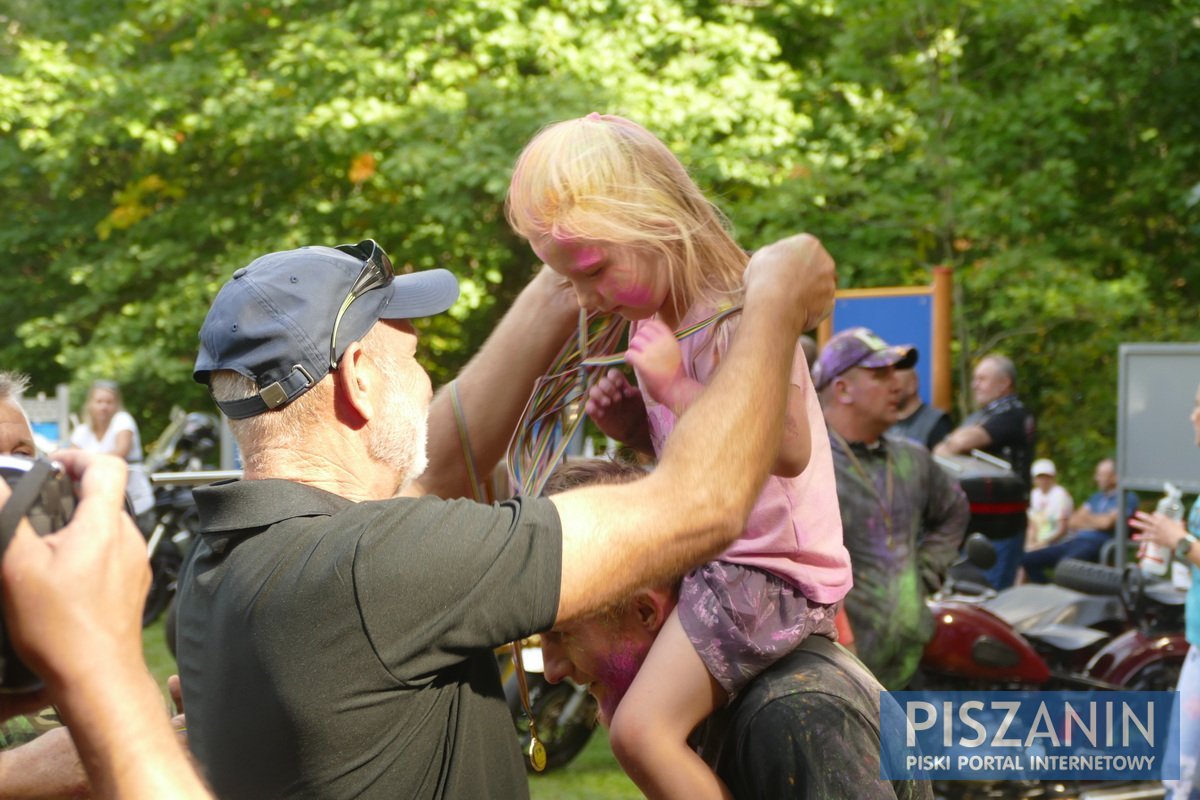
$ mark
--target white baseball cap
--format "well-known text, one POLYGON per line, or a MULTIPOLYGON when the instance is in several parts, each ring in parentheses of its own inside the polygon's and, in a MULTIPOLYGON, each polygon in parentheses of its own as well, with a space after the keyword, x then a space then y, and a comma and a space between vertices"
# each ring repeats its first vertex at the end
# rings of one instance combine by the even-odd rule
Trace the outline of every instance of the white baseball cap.
POLYGON ((1041 475, 1056 476, 1056 467, 1052 460, 1044 458, 1033 461, 1031 471, 1031 475, 1035 477, 1041 475))

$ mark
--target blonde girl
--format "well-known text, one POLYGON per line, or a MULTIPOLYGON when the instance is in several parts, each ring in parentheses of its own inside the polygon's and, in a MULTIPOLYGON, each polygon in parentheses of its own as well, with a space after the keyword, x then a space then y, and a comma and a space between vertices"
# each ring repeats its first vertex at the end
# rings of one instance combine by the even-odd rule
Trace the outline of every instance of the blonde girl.
MULTIPOLYGON (((573 283, 581 307, 621 315, 632 321, 630 359, 638 384, 630 384, 619 370, 610 370, 588 396, 587 412, 607 435, 649 452, 660 453, 671 429, 719 368, 736 316, 679 342, 674 332, 699 324, 738 301, 748 256, 732 237, 723 216, 707 199, 672 152, 645 128, 621 117, 593 114, 545 128, 527 145, 516 164, 506 207, 511 224, 547 265, 573 283)), ((611 718, 611 740, 620 764, 649 798, 728 798, 728 790, 686 744, 690 732, 759 673, 813 634, 836 638, 833 616, 851 584, 849 557, 843 545, 829 441, 803 352, 796 348, 786 424, 778 460, 741 537, 717 559, 683 577, 679 603, 611 718)), ((712 469, 722 469, 721 453, 711 453, 712 469)))

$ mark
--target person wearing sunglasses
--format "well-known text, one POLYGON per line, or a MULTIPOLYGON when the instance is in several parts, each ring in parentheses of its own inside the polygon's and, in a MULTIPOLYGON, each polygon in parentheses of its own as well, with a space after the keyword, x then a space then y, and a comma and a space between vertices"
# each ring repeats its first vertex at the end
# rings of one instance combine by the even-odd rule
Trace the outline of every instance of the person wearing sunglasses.
POLYGON ((457 281, 444 269, 397 275, 378 243, 304 248, 265 255, 235 273, 216 296, 202 327, 195 373, 227 416, 244 458, 243 479, 196 490, 201 534, 180 579, 177 642, 191 748, 217 795, 226 799, 276 797, 526 798, 529 791, 491 648, 593 613, 640 587, 675 577, 724 549, 739 533, 779 448, 795 340, 832 308, 834 263, 816 238, 800 234, 757 251, 746 272, 744 320, 717 377, 679 422, 654 474, 628 485, 583 487, 548 498, 518 498, 488 506, 467 500, 470 460, 484 473, 500 459, 534 385, 574 330, 579 310, 568 283, 543 267, 454 384, 434 397, 428 376, 417 360, 418 337, 411 320, 443 313, 457 300, 457 281))

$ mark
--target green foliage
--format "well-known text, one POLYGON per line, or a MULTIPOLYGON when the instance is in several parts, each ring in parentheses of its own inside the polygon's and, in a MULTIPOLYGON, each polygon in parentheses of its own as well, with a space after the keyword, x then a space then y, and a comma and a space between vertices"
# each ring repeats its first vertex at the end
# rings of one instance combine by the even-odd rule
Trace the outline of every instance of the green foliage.
POLYGON ((432 3, 302 0, 258 4, 225 0, 131 0, 108 4, 9 0, 0 10, 0 264, 7 287, 0 310, 13 335, 0 341, 0 364, 31 372, 39 389, 67 379, 77 389, 101 375, 120 380, 149 440, 173 403, 200 408, 208 401, 190 379, 196 332, 214 292, 232 271, 267 250, 375 236, 404 268, 449 267, 463 280, 463 298, 451 314, 422 323, 426 356, 436 381, 444 381, 475 350, 536 263, 504 223, 502 202, 512 162, 525 141, 545 123, 598 110, 626 114, 660 134, 729 213, 747 247, 803 228, 819 233, 838 259, 843 287, 925 283, 934 264, 954 266, 958 294, 955 348, 964 370, 988 349, 1004 349, 1019 365, 1023 394, 1041 416, 1042 449, 1082 476, 1114 444, 1116 347, 1122 341, 1196 340, 1200 209, 1198 8, 1186 0, 1147 5, 1089 0, 906 0, 889 4, 826 0, 738 3, 715 0, 442 0, 432 3))
POLYGON ((0 46, 0 182, 0 244, 6 276, 20 288, 0 298, 3 315, 17 335, 0 346, 3 364, 32 372, 39 388, 69 379, 77 389, 98 375, 117 378, 151 436, 170 405, 207 402, 189 379, 196 332, 213 295, 228 274, 260 253, 310 243, 333 243, 373 235, 407 268, 450 267, 463 280, 463 300, 452 314, 424 323, 425 345, 435 379, 445 380, 477 346, 534 267, 533 257, 503 222, 502 203, 512 162, 525 141, 547 121, 600 109, 620 110, 653 126, 709 177, 766 187, 778 169, 774 155, 797 122, 781 90, 791 79, 774 60, 779 48, 737 7, 715 9, 706 19, 689 14, 675 2, 569 2, 545 4, 500 0, 427 4, 300 2, 269 4, 143 0, 103 11, 85 2, 62 2, 53 16, 29 4, 5 20, 0 46))

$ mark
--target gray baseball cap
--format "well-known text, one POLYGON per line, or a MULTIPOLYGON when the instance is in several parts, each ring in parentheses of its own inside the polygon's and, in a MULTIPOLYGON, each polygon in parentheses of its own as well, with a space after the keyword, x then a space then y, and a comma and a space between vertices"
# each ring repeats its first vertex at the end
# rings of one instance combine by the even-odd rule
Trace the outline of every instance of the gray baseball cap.
POLYGON ((267 254, 238 270, 218 293, 200 330, 200 350, 192 373, 195 381, 208 385, 212 371, 232 370, 254 381, 260 390, 254 397, 216 403, 230 419, 242 419, 289 404, 329 374, 350 343, 360 340, 380 319, 409 319, 431 316, 448 310, 458 298, 459 286, 453 274, 443 268, 394 276, 385 252, 370 240, 357 244, 332 247, 313 246, 267 254), (369 269, 374 269, 378 286, 360 291, 369 269), (339 318, 339 312, 353 290, 356 295, 339 318))

